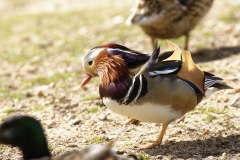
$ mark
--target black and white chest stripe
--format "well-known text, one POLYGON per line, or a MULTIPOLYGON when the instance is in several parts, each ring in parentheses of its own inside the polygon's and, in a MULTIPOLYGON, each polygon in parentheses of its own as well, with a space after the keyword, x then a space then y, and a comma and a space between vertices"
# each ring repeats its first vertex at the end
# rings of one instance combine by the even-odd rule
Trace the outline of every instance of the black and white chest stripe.
POLYGON ((147 87, 148 83, 146 79, 143 75, 135 75, 132 79, 131 85, 130 86, 126 94, 120 101, 121 104, 125 104, 126 105, 130 104, 130 105, 135 103, 136 101, 147 93, 147 87))

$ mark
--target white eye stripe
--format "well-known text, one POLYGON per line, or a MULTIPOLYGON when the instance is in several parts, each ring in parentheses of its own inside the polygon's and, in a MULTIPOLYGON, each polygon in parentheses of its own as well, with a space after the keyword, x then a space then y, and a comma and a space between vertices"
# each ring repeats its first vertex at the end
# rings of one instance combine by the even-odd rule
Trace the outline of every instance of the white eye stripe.
POLYGON ((137 54, 135 53, 130 51, 124 50, 117 48, 107 48, 108 52, 111 51, 118 51, 132 54, 137 54))
POLYGON ((104 50, 104 48, 97 48, 92 50, 88 53, 86 54, 90 56, 89 57, 88 59, 93 61, 97 56, 100 52, 104 50))
MULTIPOLYGON (((102 47, 104 48, 97 48, 93 49, 85 55, 85 58, 88 54, 89 55, 88 58, 90 60, 94 60, 100 52, 104 50, 106 48, 102 47)), ((128 53, 131 54, 136 54, 136 53, 129 51, 124 50, 117 48, 107 48, 108 53, 109 52, 114 51, 118 52, 116 51, 128 53)))

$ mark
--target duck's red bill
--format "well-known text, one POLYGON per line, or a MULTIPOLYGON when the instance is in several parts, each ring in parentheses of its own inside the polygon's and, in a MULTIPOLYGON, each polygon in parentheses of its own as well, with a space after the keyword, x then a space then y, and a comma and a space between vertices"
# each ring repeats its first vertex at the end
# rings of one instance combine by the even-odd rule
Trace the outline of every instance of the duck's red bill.
POLYGON ((91 80, 92 76, 88 74, 85 74, 82 82, 80 85, 82 88, 84 86, 91 80))

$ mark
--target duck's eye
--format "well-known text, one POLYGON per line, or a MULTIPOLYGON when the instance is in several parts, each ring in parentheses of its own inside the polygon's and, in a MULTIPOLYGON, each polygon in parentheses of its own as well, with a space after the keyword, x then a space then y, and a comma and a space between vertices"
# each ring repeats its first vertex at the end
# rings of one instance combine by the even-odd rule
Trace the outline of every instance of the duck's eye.
POLYGON ((89 61, 88 64, 91 65, 92 65, 93 61, 89 61))

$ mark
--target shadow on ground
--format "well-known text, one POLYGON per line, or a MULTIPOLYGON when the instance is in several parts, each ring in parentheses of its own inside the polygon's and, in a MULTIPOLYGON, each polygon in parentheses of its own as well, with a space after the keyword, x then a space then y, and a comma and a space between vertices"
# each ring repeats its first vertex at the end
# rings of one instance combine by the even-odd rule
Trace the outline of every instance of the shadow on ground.
POLYGON ((235 154, 240 153, 240 145, 239 143, 240 139, 240 135, 229 135, 231 136, 223 137, 222 136, 216 137, 212 137, 207 139, 201 140, 185 141, 175 142, 171 141, 167 142, 156 149, 151 149, 144 151, 148 154, 154 156, 162 155, 163 156, 174 156, 174 158, 180 158, 184 159, 189 158, 195 158, 200 159, 205 158, 210 156, 217 157, 221 156, 225 151, 228 154, 235 154))
POLYGON ((194 62, 198 63, 200 62, 204 62, 220 59, 236 54, 240 53, 240 46, 235 46, 233 47, 223 47, 212 49, 201 49, 197 51, 192 53, 192 55, 194 62))

